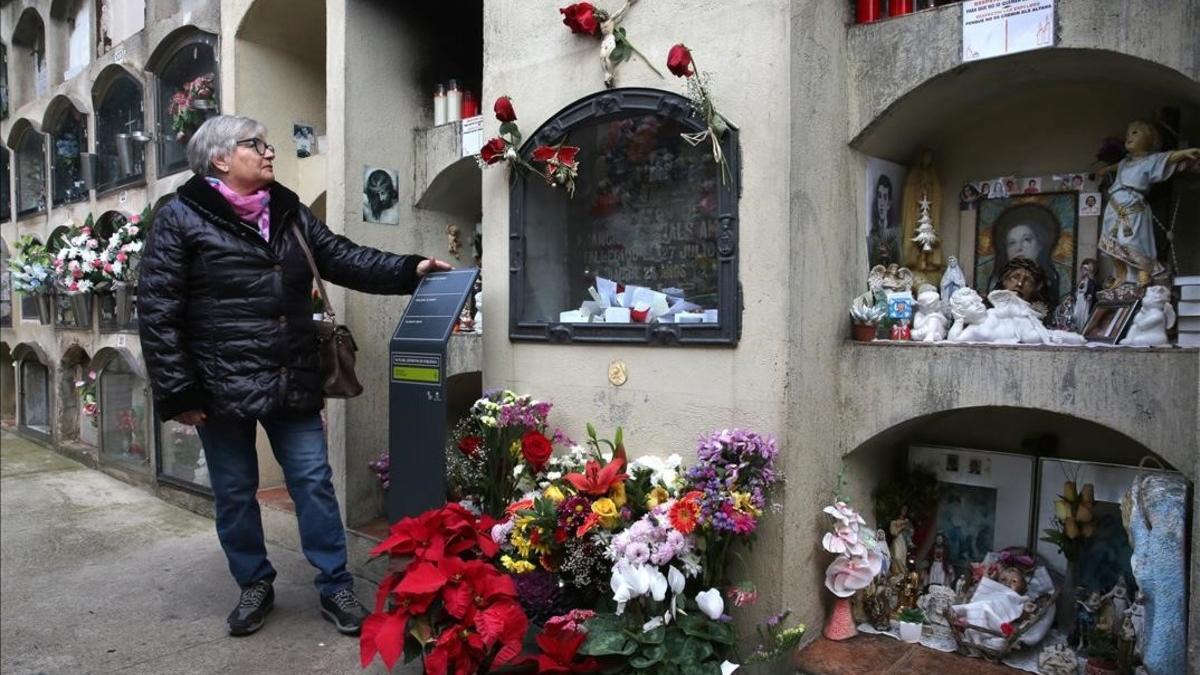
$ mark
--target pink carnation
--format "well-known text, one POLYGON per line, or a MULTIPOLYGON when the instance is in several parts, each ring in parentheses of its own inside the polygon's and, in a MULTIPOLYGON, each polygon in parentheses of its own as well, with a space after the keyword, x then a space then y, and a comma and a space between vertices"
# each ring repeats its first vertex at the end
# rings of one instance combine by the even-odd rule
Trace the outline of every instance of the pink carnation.
POLYGON ((116 261, 123 263, 127 261, 127 254, 123 252, 118 252, 116 256, 116 261))
POLYGON ((105 273, 111 274, 113 271, 113 265, 110 263, 104 263, 104 264, 103 268, 105 273))

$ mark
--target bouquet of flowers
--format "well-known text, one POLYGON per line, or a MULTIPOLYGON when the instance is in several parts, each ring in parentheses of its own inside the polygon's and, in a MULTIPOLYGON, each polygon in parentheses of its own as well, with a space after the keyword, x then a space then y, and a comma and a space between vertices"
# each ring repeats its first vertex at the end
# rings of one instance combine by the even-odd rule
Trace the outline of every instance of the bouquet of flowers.
POLYGON ((21 236, 17 243, 15 254, 9 261, 9 269, 14 290, 27 294, 40 293, 50 293, 55 279, 52 257, 45 246, 28 234, 21 236))
POLYGON ((82 405, 82 412, 89 417, 93 427, 98 428, 99 424, 99 408, 97 394, 97 373, 93 370, 89 370, 85 379, 74 382, 82 405))
POLYGON ((507 96, 501 96, 495 101, 494 110, 497 120, 501 122, 500 136, 489 139, 475 158, 481 169, 505 161, 510 167, 542 174, 549 186, 564 186, 572 198, 574 194, 574 182, 578 174, 578 147, 560 144, 552 146, 541 145, 533 149, 531 161, 544 164, 544 170, 538 170, 518 152, 523 138, 516 121, 517 117, 511 99, 507 96))
POLYGON ((145 240, 145 231, 141 226, 142 216, 135 214, 112 235, 100 257, 102 271, 106 280, 113 284, 136 285, 138 267, 145 240))
POLYGON ((52 264, 57 277, 56 281, 59 288, 69 295, 88 293, 94 291, 96 287, 109 281, 104 269, 105 262, 101 259, 100 240, 93 234, 90 215, 84 226, 78 228, 71 224, 66 237, 66 241, 56 254, 52 264))
POLYGON ((216 109, 215 77, 213 73, 206 73, 187 82, 172 95, 169 108, 172 130, 176 132, 176 139, 180 142, 185 142, 206 119, 206 111, 216 109))

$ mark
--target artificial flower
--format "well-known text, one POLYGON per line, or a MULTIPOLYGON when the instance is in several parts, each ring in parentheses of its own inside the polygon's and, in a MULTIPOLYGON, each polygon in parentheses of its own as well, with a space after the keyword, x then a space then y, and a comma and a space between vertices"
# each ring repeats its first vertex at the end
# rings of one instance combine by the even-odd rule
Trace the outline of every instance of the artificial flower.
POLYGON ((758 598, 758 593, 752 584, 748 583, 744 585, 731 586, 727 591, 727 595, 735 607, 744 607, 752 604, 756 602, 758 598))
POLYGON ((864 525, 865 521, 860 514, 843 501, 837 501, 832 505, 824 508, 823 512, 832 516, 837 520, 845 524, 845 526, 857 530, 859 525, 864 525))
POLYGON ((566 187, 569 195, 573 197, 575 186, 575 180, 578 174, 578 162, 576 158, 579 151, 578 147, 560 145, 556 146, 539 146, 532 152, 532 161, 546 164, 543 173, 548 184, 566 187))
POLYGON ((724 613, 724 602, 719 591, 715 588, 711 588, 697 594, 696 601, 702 613, 710 619, 714 621, 720 620, 724 613))
POLYGON ((833 554, 847 554, 853 556, 861 556, 866 554, 867 548, 860 539, 858 531, 846 525, 842 522, 838 522, 835 526, 834 531, 824 535, 822 542, 823 548, 833 554))
POLYGON ((826 573, 826 586, 835 596, 843 598, 849 597, 857 591, 867 587, 870 583, 880 572, 882 565, 882 556, 877 552, 872 550, 862 557, 850 557, 843 555, 834 559, 828 567, 826 573))
POLYGON ((501 96, 496 99, 494 106, 494 110, 497 120, 503 123, 516 121, 517 117, 511 99, 507 96, 501 96))
POLYGON ((675 45, 669 50, 667 62, 667 67, 670 72, 678 77, 687 77, 693 75, 693 60, 690 51, 686 46, 680 43, 675 45))

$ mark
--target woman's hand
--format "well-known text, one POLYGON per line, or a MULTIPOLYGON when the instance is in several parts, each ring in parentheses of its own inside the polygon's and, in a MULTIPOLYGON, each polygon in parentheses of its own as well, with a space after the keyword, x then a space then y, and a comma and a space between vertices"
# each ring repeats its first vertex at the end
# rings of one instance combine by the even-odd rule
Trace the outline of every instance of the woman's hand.
POLYGON ((206 420, 206 414, 201 410, 192 410, 181 413, 172 419, 178 423, 189 426, 202 426, 206 420))
POLYGON ((416 269, 417 277, 423 277, 430 272, 439 271, 445 271, 453 269, 450 263, 433 258, 429 258, 420 262, 416 269))

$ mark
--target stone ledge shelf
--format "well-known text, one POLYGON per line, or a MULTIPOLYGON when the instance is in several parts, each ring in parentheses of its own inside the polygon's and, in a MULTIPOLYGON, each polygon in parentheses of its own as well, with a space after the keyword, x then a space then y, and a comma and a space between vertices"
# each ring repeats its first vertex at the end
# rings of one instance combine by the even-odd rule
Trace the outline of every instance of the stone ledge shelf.
POLYGON ((455 376, 468 373, 483 371, 483 335, 474 333, 453 333, 447 345, 447 359, 446 376, 447 380, 455 376))
POLYGON ((414 193, 415 205, 419 208, 464 215, 473 218, 477 217, 481 209, 481 178, 480 171, 473 156, 462 157, 462 146, 461 121, 428 128, 419 128, 413 131, 414 167, 414 193))
POLYGON ((846 47, 850 80, 848 132, 853 146, 865 153, 906 162, 915 150, 906 141, 924 137, 950 119, 990 99, 1027 86, 1090 81, 1102 86, 1137 85, 1138 89, 1163 91, 1195 101, 1200 100, 1194 81, 1200 78, 1200 53, 1194 47, 1195 34, 1200 33, 1200 15, 1185 2, 1096 2, 1092 0, 1057 0, 1056 5, 1056 43, 1054 47, 968 63, 962 63, 962 5, 958 3, 882 21, 849 27, 846 47))
POLYGON ((910 419, 950 410, 989 406, 1036 409, 1091 421, 1125 435, 1161 456, 1190 479, 1196 480, 1197 460, 1198 378, 1200 374, 1200 350, 1175 348, 1107 348, 936 344, 878 341, 869 343, 845 342, 839 365, 843 385, 840 399, 849 436, 844 452, 849 452, 881 432, 910 419))

